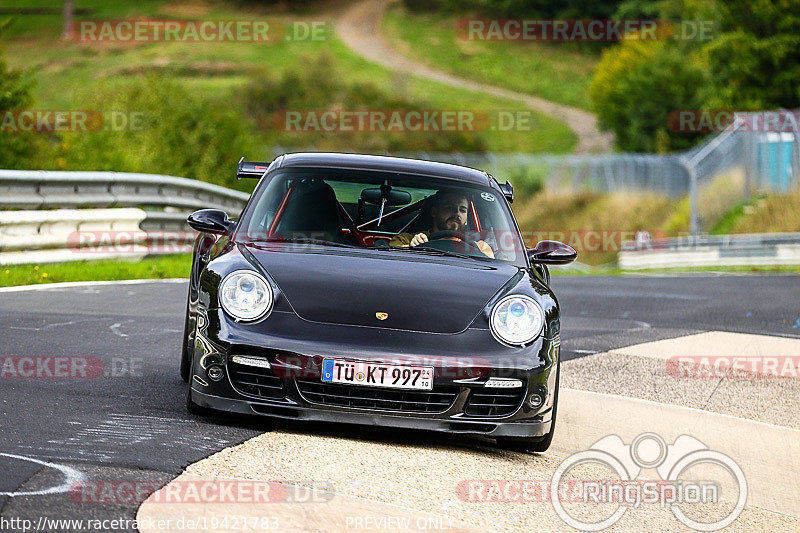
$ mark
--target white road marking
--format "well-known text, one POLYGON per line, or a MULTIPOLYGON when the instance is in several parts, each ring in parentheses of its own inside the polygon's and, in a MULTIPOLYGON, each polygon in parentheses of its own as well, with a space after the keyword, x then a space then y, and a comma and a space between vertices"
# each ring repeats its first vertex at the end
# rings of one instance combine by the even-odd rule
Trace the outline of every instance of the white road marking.
POLYGON ((81 472, 70 467, 44 461, 29 457, 19 455, 0 452, 0 456, 32 462, 38 464, 61 471, 64 476, 64 480, 60 485, 36 491, 6 492, 0 492, 0 496, 16 497, 23 496, 36 496, 68 492, 73 485, 83 482, 87 477, 81 472))
POLYGON ((124 338, 129 336, 117 330, 122 326, 122 324, 118 322, 108 327, 115 335, 124 338))
POLYGON ((39 327, 8 326, 8 329, 28 331, 45 331, 52 328, 66 326, 86 322, 99 321, 104 319, 100 317, 96 318, 91 318, 75 320, 64 322, 60 322, 51 324, 47 324, 43 326, 39 327))
POLYGON ((81 287, 101 286, 112 285, 128 285, 154 283, 165 283, 169 284, 180 283, 188 283, 188 278, 170 278, 168 279, 150 279, 128 280, 106 281, 67 282, 59 283, 49 283, 33 285, 9 287, 4 287, 0 288, 0 293, 5 293, 31 291, 42 291, 81 287))

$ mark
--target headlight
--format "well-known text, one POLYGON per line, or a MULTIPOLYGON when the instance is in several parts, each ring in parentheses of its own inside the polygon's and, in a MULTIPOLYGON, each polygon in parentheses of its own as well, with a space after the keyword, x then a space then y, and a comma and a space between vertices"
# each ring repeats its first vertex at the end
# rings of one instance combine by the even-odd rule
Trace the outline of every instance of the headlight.
POLYGON ((513 345, 524 345, 534 340, 541 333, 544 323, 544 313, 540 306, 531 298, 523 295, 512 295, 504 298, 495 305, 491 313, 490 323, 492 331, 500 341, 513 345))
POLYGON ((228 274, 221 283, 219 291, 219 301, 224 310, 236 320, 251 321, 261 318, 269 312, 272 306, 273 298, 272 290, 268 282, 256 272, 248 270, 239 270, 228 274))

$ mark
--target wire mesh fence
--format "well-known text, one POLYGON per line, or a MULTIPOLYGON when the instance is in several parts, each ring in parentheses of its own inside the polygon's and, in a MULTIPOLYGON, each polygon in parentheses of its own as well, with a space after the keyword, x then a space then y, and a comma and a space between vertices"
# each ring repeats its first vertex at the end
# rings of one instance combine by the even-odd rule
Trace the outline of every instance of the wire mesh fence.
MULTIPOLYGON (((390 155, 458 164, 487 171, 501 181, 509 178, 515 186, 530 190, 544 189, 556 193, 572 193, 580 191, 592 191, 604 193, 643 192, 662 194, 675 198, 690 197, 692 234, 698 234, 708 230, 709 221, 716 219, 757 192, 785 193, 800 186, 800 135, 797 128, 790 132, 766 131, 741 126, 757 123, 752 117, 763 117, 768 113, 797 115, 797 112, 777 111, 734 114, 730 126, 692 150, 671 154, 614 153, 595 155, 567 155, 508 153, 441 153, 423 152, 385 153, 390 155)), ((290 151, 279 146, 272 149, 275 156, 290 151)))

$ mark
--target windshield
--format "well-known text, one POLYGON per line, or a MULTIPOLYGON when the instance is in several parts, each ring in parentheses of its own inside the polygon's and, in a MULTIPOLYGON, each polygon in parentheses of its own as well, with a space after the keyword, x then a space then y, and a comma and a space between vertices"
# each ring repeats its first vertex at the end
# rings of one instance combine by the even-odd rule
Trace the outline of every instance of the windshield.
POLYGON ((387 172, 316 168, 300 169, 295 168, 276 172, 258 188, 242 217, 236 235, 237 242, 273 242, 338 247, 346 254, 346 249, 366 248, 394 252, 463 257, 483 261, 503 261, 525 266, 524 248, 511 212, 503 197, 493 189, 440 178, 387 172))

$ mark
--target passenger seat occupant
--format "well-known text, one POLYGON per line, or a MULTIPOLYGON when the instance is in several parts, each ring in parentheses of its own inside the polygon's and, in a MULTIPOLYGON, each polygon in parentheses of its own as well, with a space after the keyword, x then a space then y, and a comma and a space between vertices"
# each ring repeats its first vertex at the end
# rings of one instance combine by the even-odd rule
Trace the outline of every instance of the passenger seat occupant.
MULTIPOLYGON (((432 228, 416 233, 401 233, 395 236, 390 242, 390 246, 397 247, 414 247, 420 244, 428 242, 428 235, 442 231, 464 231, 467 226, 467 221, 469 202, 467 195, 458 191, 439 191, 435 196, 435 204, 429 209, 432 220, 432 228)), ((494 258, 494 254, 490 246, 482 240, 475 243, 487 257, 494 258)))

